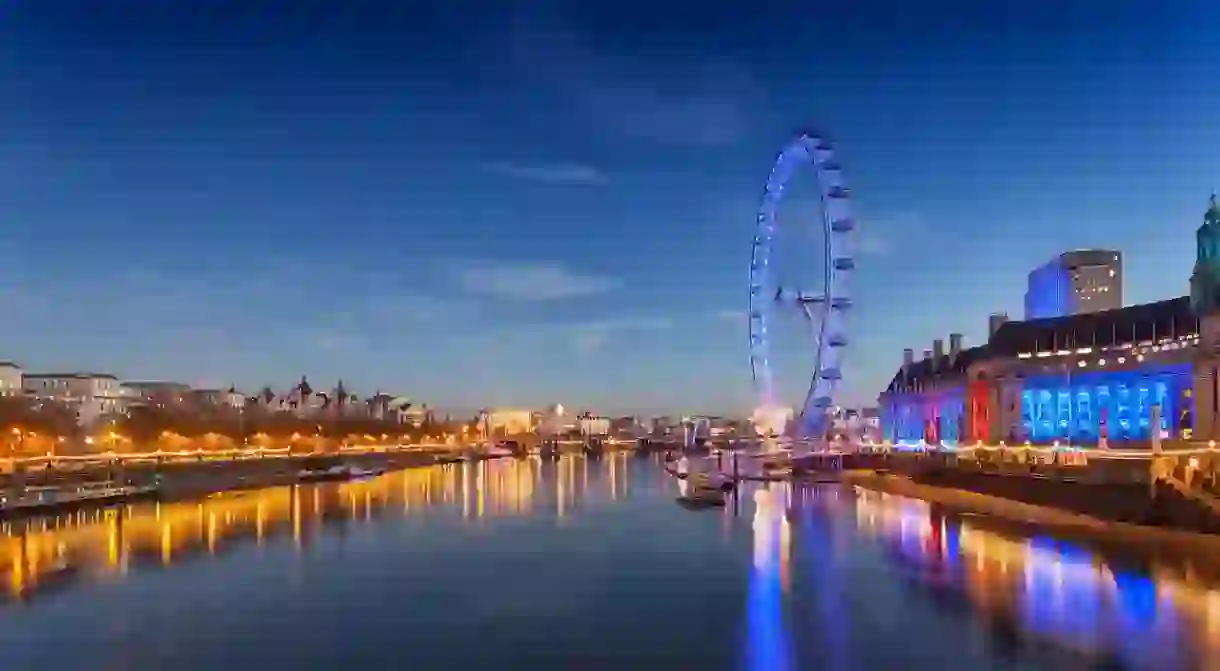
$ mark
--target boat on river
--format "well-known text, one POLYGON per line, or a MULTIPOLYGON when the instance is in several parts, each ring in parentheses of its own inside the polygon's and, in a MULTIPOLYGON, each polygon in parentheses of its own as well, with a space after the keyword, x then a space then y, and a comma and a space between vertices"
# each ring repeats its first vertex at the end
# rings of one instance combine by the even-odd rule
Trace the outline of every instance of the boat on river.
POLYGON ((722 493, 731 491, 735 488, 735 483, 731 477, 719 472, 711 472, 705 473, 689 473, 686 478, 688 484, 688 488, 693 491, 701 491, 705 490, 718 492, 722 493))
POLYGON ((382 466, 364 467, 352 462, 333 457, 318 457, 307 460, 302 469, 297 472, 297 482, 313 482, 338 481, 376 477, 386 472, 386 468, 382 466))
POLYGON ((0 493, 0 517, 73 509, 90 506, 106 506, 156 496, 160 488, 158 484, 137 485, 121 484, 111 481, 104 481, 71 486, 49 487, 29 487, 17 496, 0 493))
POLYGON ((363 479, 376 477, 386 473, 386 469, 382 467, 364 468, 356 466, 352 466, 350 469, 350 479, 363 479))
POLYGON ((354 473, 352 468, 345 464, 338 464, 323 468, 309 468, 301 469, 297 474, 297 480, 300 482, 315 482, 338 481, 351 479, 354 473))
POLYGON ((727 504, 724 492, 716 489, 711 489, 707 488, 697 489, 692 488, 687 490, 687 492, 676 499, 677 504, 690 509, 700 509, 716 507, 722 507, 727 504))

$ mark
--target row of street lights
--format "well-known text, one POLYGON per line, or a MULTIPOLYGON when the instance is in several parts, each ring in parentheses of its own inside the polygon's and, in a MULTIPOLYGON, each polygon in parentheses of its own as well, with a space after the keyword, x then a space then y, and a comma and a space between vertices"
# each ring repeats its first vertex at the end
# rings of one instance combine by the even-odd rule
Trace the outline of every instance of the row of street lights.
MULTIPOLYGON (((10 443, 10 456, 25 455, 27 440, 34 441, 43 436, 36 432, 14 427, 9 432, 14 441, 10 443)), ((108 452, 117 452, 118 446, 122 443, 130 442, 130 438, 111 430, 100 437, 104 449, 108 452)), ((442 444, 452 444, 460 438, 457 434, 442 434, 438 437, 424 436, 420 444, 431 444, 435 442, 442 444)), ((378 442, 379 446, 387 444, 392 439, 389 434, 383 433, 378 436, 366 433, 362 437, 368 442, 378 442)), ((49 444, 46 456, 53 457, 58 447, 63 445, 68 438, 57 435, 49 444)), ((287 439, 289 443, 297 443, 306 437, 299 433, 294 433, 287 439)), ((99 437, 86 436, 83 440, 85 445, 92 446, 98 443, 99 437)), ((344 448, 353 447, 346 438, 339 441, 339 447, 344 448)), ((405 435, 392 437, 400 444, 405 444, 408 439, 405 435)), ((248 449, 248 439, 242 439, 242 450, 248 449)), ((167 438, 176 435, 166 430, 162 435, 167 438)), ((320 439, 321 435, 314 435, 312 439, 320 439)))

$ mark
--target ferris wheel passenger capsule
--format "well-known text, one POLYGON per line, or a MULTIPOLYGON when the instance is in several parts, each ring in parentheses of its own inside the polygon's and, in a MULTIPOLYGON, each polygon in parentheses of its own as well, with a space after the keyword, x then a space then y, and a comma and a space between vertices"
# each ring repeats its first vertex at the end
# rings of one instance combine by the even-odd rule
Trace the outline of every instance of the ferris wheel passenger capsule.
POLYGON ((831 231, 838 233, 846 233, 854 230, 854 220, 847 218, 839 219, 833 221, 831 225, 831 231))

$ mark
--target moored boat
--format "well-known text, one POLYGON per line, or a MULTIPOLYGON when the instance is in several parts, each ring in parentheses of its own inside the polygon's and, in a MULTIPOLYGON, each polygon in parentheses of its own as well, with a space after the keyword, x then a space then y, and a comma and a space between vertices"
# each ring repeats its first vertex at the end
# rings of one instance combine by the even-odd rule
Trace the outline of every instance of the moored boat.
POLYGON ((686 494, 677 497, 676 502, 684 507, 694 509, 698 509, 714 507, 721 507, 726 504, 725 495, 722 491, 714 489, 689 489, 686 494))
POLYGON ((350 479, 353 475, 353 469, 345 464, 341 464, 323 468, 306 468, 299 471, 296 478, 300 482, 314 482, 333 481, 350 479))
POLYGON ((18 516, 57 510, 65 510, 93 506, 106 506, 156 496, 159 491, 159 484, 135 485, 118 484, 112 481, 105 481, 66 487, 31 487, 26 489, 18 496, 0 494, 0 517, 18 516))
POLYGON ((382 467, 366 468, 352 466, 350 469, 350 477, 354 479, 359 478, 371 478, 379 476, 385 473, 386 469, 382 467))
POLYGON ((734 490, 735 484, 732 478, 722 473, 716 472, 710 473, 697 473, 689 474, 687 478, 688 486, 694 491, 705 490, 720 492, 726 492, 734 490))

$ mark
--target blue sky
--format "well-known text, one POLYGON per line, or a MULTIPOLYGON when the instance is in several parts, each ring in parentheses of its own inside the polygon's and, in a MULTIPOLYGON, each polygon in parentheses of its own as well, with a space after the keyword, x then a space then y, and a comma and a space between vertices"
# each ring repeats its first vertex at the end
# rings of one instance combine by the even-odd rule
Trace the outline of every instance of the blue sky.
MULTIPOLYGON (((954 329, 981 343, 989 311, 1019 313, 1025 272, 1065 248, 1112 245, 1126 252, 1128 303, 1186 293, 1196 225, 1220 176, 1220 7, 1204 2, 1060 2, 1050 12, 1028 3, 757 2, 753 3, 497 2, 7 0, 0 5, 0 296, 6 305, 2 356, 34 369, 105 369, 130 378, 171 378, 201 384, 286 385, 305 372, 317 386, 342 377, 349 386, 396 391, 449 408, 558 402, 610 411, 736 411, 752 405, 744 317, 748 256, 758 195, 775 154, 795 128, 813 123, 831 134, 840 148, 862 226, 854 336, 842 401, 868 402, 890 377, 905 345, 920 349, 954 329)), ((796 390, 804 362, 781 351, 775 360, 796 390)))

